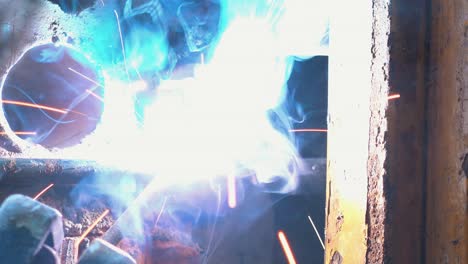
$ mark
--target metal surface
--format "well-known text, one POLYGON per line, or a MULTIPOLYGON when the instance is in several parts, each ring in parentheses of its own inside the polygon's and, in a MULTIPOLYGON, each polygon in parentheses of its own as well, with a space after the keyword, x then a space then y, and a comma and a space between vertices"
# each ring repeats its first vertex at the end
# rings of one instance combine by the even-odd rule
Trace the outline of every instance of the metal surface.
POLYGON ((17 187, 23 185, 31 185, 32 181, 36 184, 45 183, 53 183, 56 185, 73 185, 83 180, 84 178, 105 173, 112 173, 114 182, 119 180, 119 177, 123 176, 127 177, 131 173, 141 184, 145 184, 150 180, 151 175, 138 174, 114 169, 101 166, 95 162, 91 161, 77 160, 51 159, 2 158, 0 159, 0 191, 4 186, 17 187))
POLYGON ((52 248, 46 245, 44 245, 37 255, 34 258, 31 264, 60 264, 60 262, 59 258, 56 253, 56 251, 52 248))
POLYGON ((101 239, 95 239, 88 249, 83 253, 78 262, 78 264, 136 264, 136 262, 129 254, 107 242, 101 239))
POLYGON ((4 201, 0 209, 0 258, 3 263, 31 263, 35 256, 40 252, 44 245, 49 245, 52 249, 57 250, 60 246, 64 236, 63 231, 61 214, 56 210, 52 208, 23 195, 13 195, 4 201))
POLYGON ((78 257, 77 255, 78 253, 77 243, 76 242, 78 238, 76 237, 69 237, 65 238, 62 244, 61 250, 59 251, 60 259, 60 263, 63 264, 75 264, 78 257))

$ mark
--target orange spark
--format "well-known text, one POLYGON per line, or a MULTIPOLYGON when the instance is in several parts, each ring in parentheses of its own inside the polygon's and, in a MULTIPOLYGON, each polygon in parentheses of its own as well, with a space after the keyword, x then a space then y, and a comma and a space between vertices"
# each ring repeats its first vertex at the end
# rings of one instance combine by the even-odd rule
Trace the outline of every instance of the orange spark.
POLYGON ((317 132, 326 133, 329 131, 326 129, 310 128, 306 128, 304 129, 292 129, 288 131, 291 132, 295 133, 299 132, 317 132))
POLYGON ((400 98, 400 94, 392 94, 394 95, 389 95, 388 98, 388 100, 391 100, 400 98))
POLYGON ((102 102, 104 102, 104 99, 100 96, 92 91, 88 89, 86 91, 91 95, 93 96, 102 102))
POLYGON ((94 222, 90 225, 76 241, 76 248, 79 248, 79 245, 83 239, 87 236, 102 219, 110 212, 109 209, 106 209, 94 222))
POLYGON ((40 197, 55 185, 53 183, 51 184, 46 187, 36 195, 33 199, 36 200, 40 197))
POLYGON ((10 104, 22 106, 31 107, 45 110, 59 113, 66 114, 69 112, 65 110, 48 106, 31 103, 24 102, 20 101, 8 100, 2 100, 2 103, 6 104, 10 104))
MULTIPOLYGON (((31 131, 13 131, 14 134, 19 135, 35 135, 38 133, 31 131)), ((1 130, 0 135, 7 135, 7 132, 3 131, 2 132, 1 130)))
POLYGON ((296 264, 296 261, 293 253, 291 249, 288 241, 284 232, 280 230, 279 232, 278 230, 278 238, 280 242, 284 252, 289 264, 296 264))
POLYGON ((236 189, 236 181, 235 176, 231 174, 227 178, 227 186, 228 200, 228 204, 230 208, 235 208, 237 204, 236 189))
POLYGON ((9 104, 21 106, 29 107, 46 110, 46 111, 57 112, 63 114, 68 114, 69 112, 84 116, 88 117, 87 116, 87 115, 77 111, 66 109, 61 109, 44 105, 37 104, 20 101, 10 100, 0 100, 5 104, 9 104))

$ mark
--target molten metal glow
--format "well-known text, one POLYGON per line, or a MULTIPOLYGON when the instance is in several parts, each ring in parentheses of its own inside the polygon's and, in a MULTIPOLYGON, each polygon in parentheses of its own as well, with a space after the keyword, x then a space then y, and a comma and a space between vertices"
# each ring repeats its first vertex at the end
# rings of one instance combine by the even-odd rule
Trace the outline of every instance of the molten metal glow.
POLYGON ((228 200, 228 204, 230 208, 235 208, 237 205, 236 185, 236 178, 234 175, 230 174, 229 175, 227 178, 227 186, 228 200))
POLYGON ((388 100, 392 100, 400 98, 400 94, 392 94, 394 95, 389 95, 388 98, 388 100))
POLYGON ((53 183, 51 184, 46 187, 36 195, 33 199, 36 200, 39 198, 50 189, 55 185, 53 183))
POLYGON ((107 209, 90 225, 76 241, 76 248, 79 248, 79 245, 81 242, 94 228, 110 211, 111 210, 107 209))
MULTIPOLYGON (((19 135, 35 135, 38 133, 31 131, 13 131, 14 134, 19 135)), ((0 135, 7 135, 7 132, 2 131, 1 130, 0 135)))
POLYGON ((278 238, 282 247, 286 257, 289 264, 296 264, 296 261, 293 253, 291 249, 288 241, 284 232, 280 230, 279 232, 278 230, 278 238))
POLYGON ((321 244, 324 250, 325 250, 325 247, 320 235, 311 217, 312 216, 308 216, 309 221, 311 224, 321 244))
POLYGON ((326 129, 321 129, 311 128, 308 128, 304 129, 292 129, 288 131, 294 133, 303 132, 317 132, 326 133, 329 131, 326 129))

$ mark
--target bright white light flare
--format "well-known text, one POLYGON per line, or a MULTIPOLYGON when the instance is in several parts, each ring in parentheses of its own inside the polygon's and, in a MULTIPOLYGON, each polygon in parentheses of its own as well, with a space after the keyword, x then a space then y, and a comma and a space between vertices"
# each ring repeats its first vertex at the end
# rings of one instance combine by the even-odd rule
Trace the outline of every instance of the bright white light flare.
MULTIPOLYGON (((108 75, 105 76, 105 108, 100 126, 81 145, 65 150, 65 156, 95 160, 105 165, 155 175, 170 183, 186 184, 203 179, 210 179, 248 169, 254 171, 260 183, 270 182, 278 176, 283 177, 287 183, 280 191, 294 190, 296 184, 295 173, 291 168, 291 163, 296 161, 296 152, 286 137, 275 130, 270 123, 267 112, 279 104, 283 98, 293 59, 291 55, 311 56, 322 53, 323 44, 322 39, 327 29, 326 10, 316 11, 320 16, 315 27, 309 27, 314 20, 304 10, 311 8, 321 9, 323 5, 311 6, 318 1, 307 4, 302 1, 287 1, 278 8, 258 16, 256 12, 230 17, 216 47, 207 62, 197 67, 194 78, 166 81, 160 84, 155 101, 144 110, 144 119, 138 120, 135 114, 134 95, 145 85, 140 81, 133 84, 117 80, 108 75), (305 43, 310 49, 303 48, 305 43)), ((277 6, 282 1, 274 1, 277 6)))

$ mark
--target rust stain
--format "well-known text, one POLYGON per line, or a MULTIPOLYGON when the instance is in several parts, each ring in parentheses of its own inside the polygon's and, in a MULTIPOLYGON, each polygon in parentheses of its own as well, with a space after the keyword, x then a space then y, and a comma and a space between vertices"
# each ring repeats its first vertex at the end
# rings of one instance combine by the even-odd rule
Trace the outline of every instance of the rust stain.
POLYGON ((339 233, 340 232, 344 221, 344 215, 341 213, 340 212, 336 219, 336 229, 339 233))

